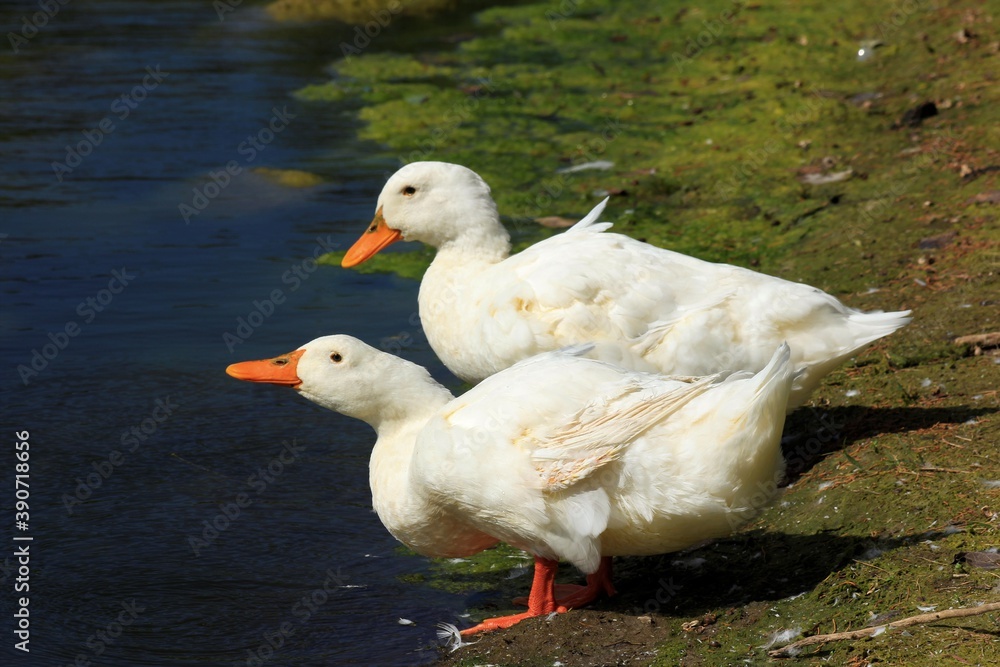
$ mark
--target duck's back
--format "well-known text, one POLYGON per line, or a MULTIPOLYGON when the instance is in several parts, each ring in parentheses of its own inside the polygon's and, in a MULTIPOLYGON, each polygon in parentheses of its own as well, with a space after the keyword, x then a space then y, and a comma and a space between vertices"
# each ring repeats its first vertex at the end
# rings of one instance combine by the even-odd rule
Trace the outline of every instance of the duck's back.
POLYGON ((725 264, 715 264, 649 245, 619 234, 605 233, 606 223, 575 227, 497 263, 480 267, 432 266, 424 283, 447 283, 452 304, 445 317, 424 322, 431 344, 448 367, 466 381, 476 382, 533 354, 579 343, 595 343, 594 357, 618 363, 628 368, 680 375, 703 375, 725 370, 761 370, 782 340, 791 344, 793 368, 802 372, 790 401, 791 407, 802 402, 821 377, 857 349, 909 322, 907 313, 863 314, 816 288, 725 264))

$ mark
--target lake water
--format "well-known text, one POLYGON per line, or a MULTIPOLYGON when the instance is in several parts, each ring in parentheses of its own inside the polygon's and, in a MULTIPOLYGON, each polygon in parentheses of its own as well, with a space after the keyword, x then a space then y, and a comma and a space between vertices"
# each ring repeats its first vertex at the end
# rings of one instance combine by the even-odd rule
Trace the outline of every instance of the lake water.
MULTIPOLYGON (((241 383, 223 374, 232 361, 276 356, 320 335, 342 332, 385 346, 412 340, 401 353, 451 383, 414 324, 417 283, 388 276, 367 276, 310 262, 318 252, 347 246, 369 222, 385 175, 400 166, 395 155, 358 141, 352 115, 297 102, 290 91, 328 79, 326 68, 352 30, 334 25, 279 27, 248 2, 220 19, 205 0, 67 1, 14 55, 7 37, 0 46, 0 97, 2 329, 4 439, 0 590, 3 665, 249 665, 421 664, 435 659, 434 625, 464 611, 464 598, 400 580, 399 575, 427 570, 427 561, 400 552, 371 509, 366 467, 374 434, 366 425, 317 408, 287 389, 241 383), (28 530, 14 528, 14 442, 22 430, 30 444, 28 530), (305 190, 282 187, 251 171, 258 167, 303 169, 323 175, 325 184, 305 190), (30 655, 14 649, 14 613, 23 594, 30 598, 30 655), (18 547, 30 551, 30 591, 15 593, 18 547), (180 204, 203 209, 184 220, 180 204)), ((384 41, 396 50, 436 40, 448 27, 423 23, 384 41)), ((5 33, 39 10, 36 2, 3 3, 5 33)))

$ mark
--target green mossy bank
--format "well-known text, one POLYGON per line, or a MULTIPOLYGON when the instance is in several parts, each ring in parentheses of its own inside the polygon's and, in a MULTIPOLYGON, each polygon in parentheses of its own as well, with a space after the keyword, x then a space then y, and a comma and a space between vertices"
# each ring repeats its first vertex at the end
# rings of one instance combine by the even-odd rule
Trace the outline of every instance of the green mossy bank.
POLYGON ((372 20, 385 22, 390 18, 398 15, 411 16, 429 16, 444 10, 452 9, 458 4, 458 0, 276 0, 266 6, 267 13, 279 22, 301 22, 321 20, 335 20, 351 24, 362 25, 372 20))
MULTIPOLYGON (((766 664, 764 647, 777 630, 814 634, 909 616, 924 608, 944 609, 1000 599, 997 572, 954 562, 957 553, 994 548, 1000 503, 999 364, 994 350, 955 345, 954 337, 999 330, 1000 206, 1000 25, 986 1, 907 0, 879 5, 857 1, 748 3, 713 0, 691 4, 564 1, 489 8, 477 14, 477 35, 460 35, 419 56, 362 50, 335 64, 333 80, 297 92, 308 103, 361 107, 362 138, 379 142, 405 162, 427 159, 459 162, 484 175, 520 246, 552 233, 533 221, 545 215, 582 216, 604 196, 612 195, 604 217, 620 232, 709 260, 730 262, 818 286, 859 309, 914 309, 915 322, 831 375, 813 402, 790 418, 786 431, 790 485, 777 503, 742 533, 682 556, 620 560, 620 597, 550 621, 531 621, 463 648, 447 659, 464 664, 606 664, 607 656, 628 656, 627 664, 696 665, 766 664), (638 633, 609 648, 594 626, 647 616, 657 632, 638 633)), ((790 661, 811 664, 996 664, 1000 659, 995 615, 884 632, 873 639, 809 649, 790 661)), ((505 550, 457 564, 441 563, 432 585, 492 593, 472 603, 484 614, 508 610, 510 596, 526 593, 529 577, 506 578, 522 561, 505 550)), ((423 251, 385 254, 362 267, 418 278, 433 254, 423 251)))

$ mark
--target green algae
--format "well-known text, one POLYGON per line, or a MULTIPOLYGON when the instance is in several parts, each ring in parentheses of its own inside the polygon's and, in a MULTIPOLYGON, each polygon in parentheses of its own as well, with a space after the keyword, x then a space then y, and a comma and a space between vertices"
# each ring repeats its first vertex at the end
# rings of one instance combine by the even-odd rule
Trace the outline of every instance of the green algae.
POLYGON ((453 7, 457 4, 456 0, 276 0, 265 7, 268 14, 277 21, 300 22, 322 20, 337 20, 345 23, 359 25, 375 20, 382 16, 428 16, 453 7))
POLYGON ((280 169, 264 167, 253 168, 253 172, 279 185, 291 188, 307 188, 316 186, 323 183, 323 178, 319 175, 301 170, 289 169, 280 169))
MULTIPOLYGON (((433 251, 425 247, 411 252, 383 252, 376 255, 369 260, 351 269, 365 274, 382 273, 393 273, 405 278, 416 280, 420 279, 433 258, 433 251)), ((346 250, 326 253, 317 258, 317 263, 323 265, 340 266, 346 250)))
MULTIPOLYGON (((877 8, 858 1, 764 5, 708 0, 697 6, 568 1, 494 7, 476 14, 481 36, 421 55, 370 52, 335 63, 333 80, 299 92, 314 104, 361 105, 362 138, 379 142, 405 162, 429 158, 471 166, 486 178, 519 247, 552 233, 532 221, 543 215, 581 216, 607 193, 613 196, 604 216, 619 232, 714 261, 726 261, 815 285, 862 309, 914 309, 915 322, 832 373, 807 407, 790 416, 786 429, 790 484, 776 504, 740 533, 687 554, 616 560, 619 597, 595 604, 592 614, 649 614, 672 631, 646 665, 717 665, 770 663, 763 648, 777 630, 798 629, 806 635, 864 626, 917 613, 999 599, 996 573, 953 562, 956 553, 996 547, 1000 490, 986 482, 1000 480, 997 356, 952 344, 957 335, 1000 330, 1000 237, 996 199, 1000 144, 997 28, 980 2, 916 0, 877 8), (614 168, 564 174, 558 169, 598 159, 614 162, 614 168), (803 177, 851 169, 850 179, 811 186, 803 177), (939 114, 908 123, 907 111, 933 100, 939 114), (857 49, 875 41, 883 44, 862 61, 857 49), (691 630, 681 625, 710 618, 691 630)), ((936 665, 951 657, 961 664, 993 664, 998 660, 996 614, 808 649, 792 663, 936 665)), ((504 547, 458 563, 436 561, 425 584, 461 592, 490 591, 470 604, 477 610, 511 610, 510 598, 525 594, 526 578, 507 579, 517 552, 504 547)), ((497 657, 504 643, 525 647, 538 626, 527 623, 461 650, 455 664, 520 664, 497 657)), ((417 280, 432 257, 431 250, 381 253, 357 270, 394 272, 417 280)), ((537 662, 576 664, 561 651, 531 645, 537 662)))
MULTIPOLYGON (((386 144, 404 161, 443 159, 467 164, 487 178, 503 213, 521 219, 550 214, 552 207, 583 208, 596 202, 600 189, 619 193, 605 216, 614 222, 632 211, 621 231, 709 259, 753 264, 778 257, 837 212, 838 217, 864 221, 845 224, 843 232, 862 238, 867 221, 888 209, 858 210, 885 200, 885 193, 921 193, 927 158, 919 154, 873 169, 864 153, 895 153, 912 147, 905 133, 886 130, 911 102, 910 82, 900 87, 893 55, 883 48, 875 62, 857 63, 853 50, 866 30, 843 25, 840 9, 813 6, 808 36, 791 27, 767 40, 780 15, 764 7, 739 11, 720 36, 703 48, 692 42, 731 6, 717 2, 677 19, 662 19, 659 4, 587 3, 588 12, 601 12, 601 20, 555 16, 543 5, 495 8, 479 14, 480 25, 505 26, 496 36, 462 42, 455 51, 419 55, 372 53, 335 63, 336 80, 300 91, 303 97, 316 100, 362 96, 363 137, 386 144), (796 171, 825 156, 863 172, 863 177, 827 186, 805 186, 794 177, 796 171), (559 167, 599 158, 615 162, 614 172, 557 174, 559 167), (865 109, 851 99, 878 90, 878 102, 865 109)), ((924 66, 934 66, 933 54, 926 54, 924 66)))

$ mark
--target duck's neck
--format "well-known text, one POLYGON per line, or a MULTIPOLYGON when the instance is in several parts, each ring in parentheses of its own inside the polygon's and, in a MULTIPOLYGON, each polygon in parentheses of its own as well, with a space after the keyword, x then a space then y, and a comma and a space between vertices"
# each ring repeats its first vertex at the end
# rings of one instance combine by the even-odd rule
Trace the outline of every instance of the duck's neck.
MULTIPOLYGON (((376 430, 380 441, 384 439, 400 440, 400 435, 411 432, 416 433, 438 410, 454 398, 450 391, 431 379, 429 374, 425 380, 409 384, 406 391, 393 395, 391 400, 381 405, 372 414, 361 417, 376 430)), ((408 445, 412 451, 413 442, 408 445)))
POLYGON ((498 263, 510 255, 510 237, 506 229, 502 224, 492 200, 485 200, 482 207, 459 214, 450 213, 464 219, 459 221, 462 225, 460 233, 449 238, 436 239, 437 258, 450 258, 490 263, 498 263))
POLYGON ((422 428, 452 397, 442 386, 439 393, 425 396, 425 409, 419 416, 411 413, 406 419, 387 418, 377 425, 378 437, 370 461, 370 483, 373 506, 383 524, 394 537, 419 553, 429 556, 444 557, 465 557, 496 544, 496 538, 481 532, 469 523, 465 517, 453 515, 443 510, 440 500, 413 472, 413 462, 418 436, 422 428))
POLYGON ((366 420, 377 430, 378 438, 370 456, 369 477, 373 506, 383 524, 397 539, 423 552, 422 528, 431 512, 427 494, 412 481, 412 462, 418 434, 431 417, 453 398, 443 386, 436 391, 423 392, 420 405, 397 406, 399 410, 382 410, 377 421, 366 420))
POLYGON ((485 377, 477 365, 468 366, 474 349, 467 338, 469 328, 474 326, 478 311, 468 309, 468 304, 476 302, 484 287, 490 287, 487 272, 508 258, 510 249, 509 237, 497 219, 497 229, 491 234, 467 235, 441 245, 421 281, 418 296, 419 312, 424 332, 432 348, 453 374, 466 381, 477 382, 485 377))
POLYGON ((410 387, 404 396, 396 396, 390 404, 381 406, 377 413, 364 419, 377 431, 378 438, 371 455, 371 477, 373 493, 378 489, 400 490, 409 488, 409 471, 418 433, 433 415, 454 398, 444 386, 428 383, 422 386, 410 387))
POLYGON ((430 266, 421 280, 420 293, 421 317, 425 316, 425 309, 432 304, 454 304, 462 301, 461 295, 475 280, 480 274, 508 258, 510 254, 510 241, 508 233, 496 218, 495 225, 485 225, 466 230, 461 236, 441 243, 430 266))
POLYGON ((471 238, 467 236, 446 242, 438 248, 435 259, 456 263, 483 263, 491 265, 501 262, 510 255, 510 242, 508 233, 504 229, 501 235, 476 235, 471 238))

